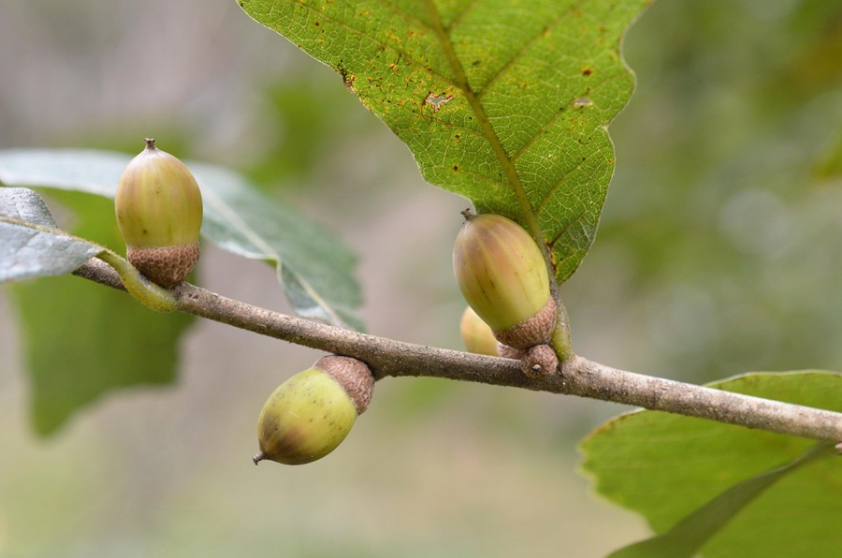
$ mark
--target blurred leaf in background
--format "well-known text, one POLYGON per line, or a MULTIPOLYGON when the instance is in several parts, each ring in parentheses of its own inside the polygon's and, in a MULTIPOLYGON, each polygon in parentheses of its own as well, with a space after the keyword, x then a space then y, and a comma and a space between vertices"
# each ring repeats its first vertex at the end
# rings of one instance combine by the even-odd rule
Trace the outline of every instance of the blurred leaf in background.
POLYGON ((633 101, 610 128, 617 147, 618 165, 594 251, 566 289, 574 329, 578 352, 628 368, 701 383, 749 369, 840 368, 842 353, 838 340, 842 335, 842 260, 832 255, 842 251, 842 191, 816 179, 816 164, 831 165, 842 119, 842 65, 838 64, 842 32, 842 3, 818 0, 657 2, 635 26, 626 40, 627 61, 638 73, 639 85, 633 101))

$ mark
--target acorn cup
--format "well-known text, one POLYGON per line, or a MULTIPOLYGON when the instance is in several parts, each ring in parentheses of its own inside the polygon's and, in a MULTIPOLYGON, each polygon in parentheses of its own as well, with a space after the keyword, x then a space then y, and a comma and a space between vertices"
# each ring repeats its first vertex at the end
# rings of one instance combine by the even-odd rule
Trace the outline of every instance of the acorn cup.
POLYGON ((120 231, 127 245, 127 260, 158 285, 169 288, 183 281, 194 267, 199 257, 199 237, 203 213, 202 198, 198 184, 189 169, 177 158, 155 147, 155 139, 146 139, 146 148, 130 161, 120 177, 115 198, 115 210, 120 231))
POLYGON ((518 349, 511 347, 497 341, 496 351, 498 356, 505 358, 516 360, 522 360, 525 355, 525 351, 522 349, 518 349))
POLYGON ((253 458, 255 465, 264 459, 290 465, 304 464, 320 459, 334 450, 348 435, 357 417, 367 409, 373 392, 374 378, 367 365, 354 358, 337 356, 328 356, 320 359, 311 367, 291 377, 274 390, 264 405, 258 420, 258 437, 260 451, 253 458))
POLYGON ((521 367, 524 374, 531 378, 536 379, 548 376, 556 373, 559 366, 559 360, 553 348, 547 344, 540 344, 527 349, 521 359, 521 367))
POLYGON ((466 220, 455 241, 453 256, 454 272, 464 297, 479 317, 490 326, 497 340, 509 347, 524 349, 549 342, 557 320, 557 308, 550 291, 549 276, 542 253, 533 239, 520 225, 503 216, 491 214, 474 215, 468 209, 463 214, 466 220))

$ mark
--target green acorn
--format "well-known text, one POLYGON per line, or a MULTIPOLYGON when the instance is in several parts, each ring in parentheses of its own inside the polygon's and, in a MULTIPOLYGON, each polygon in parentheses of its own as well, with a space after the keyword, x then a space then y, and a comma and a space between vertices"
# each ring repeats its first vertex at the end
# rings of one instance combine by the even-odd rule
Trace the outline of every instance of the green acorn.
POLYGON ((289 465, 305 464, 320 459, 335 449, 349 433, 358 415, 366 411, 372 395, 374 379, 367 365, 352 357, 328 356, 320 359, 312 367, 293 376, 276 388, 264 405, 258 420, 258 436, 260 452, 252 458, 256 464, 266 459, 289 465))
POLYGON ((476 354, 493 356, 497 356, 497 341, 491 329, 476 313, 469 305, 463 313, 460 323, 460 332, 466 351, 476 354))
POLYGON ((496 338, 505 345, 519 349, 524 349, 548 342, 556 323, 556 304, 550 292, 549 276, 542 253, 530 235, 514 221, 499 215, 490 214, 474 215, 467 209, 463 214, 467 219, 456 238, 453 255, 454 272, 464 297, 479 317, 491 327, 496 338))
POLYGON ((203 213, 202 197, 197 182, 187 167, 177 158, 156 148, 154 139, 147 139, 145 150, 131 160, 120 177, 115 198, 115 206, 118 225, 127 246, 127 259, 146 276, 159 285, 169 288, 183 281, 194 267, 199 257, 199 237, 203 213))

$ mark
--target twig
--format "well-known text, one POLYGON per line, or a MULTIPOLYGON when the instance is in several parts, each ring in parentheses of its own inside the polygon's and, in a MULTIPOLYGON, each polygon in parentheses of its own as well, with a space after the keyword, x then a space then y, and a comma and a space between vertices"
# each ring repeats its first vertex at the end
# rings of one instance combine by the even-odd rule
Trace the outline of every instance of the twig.
MULTIPOLYGON (((367 363, 376 377, 428 376, 573 395, 636 406, 834 443, 842 441, 842 414, 834 412, 760 398, 619 370, 576 356, 566 362, 560 374, 531 379, 523 374, 518 361, 418 345, 355 332, 292 316, 282 314, 224 297, 204 289, 185 283, 174 288, 178 310, 274 338, 328 352, 357 358, 367 363)), ((74 274, 111 287, 123 289, 119 277, 106 263, 91 260, 74 274)))

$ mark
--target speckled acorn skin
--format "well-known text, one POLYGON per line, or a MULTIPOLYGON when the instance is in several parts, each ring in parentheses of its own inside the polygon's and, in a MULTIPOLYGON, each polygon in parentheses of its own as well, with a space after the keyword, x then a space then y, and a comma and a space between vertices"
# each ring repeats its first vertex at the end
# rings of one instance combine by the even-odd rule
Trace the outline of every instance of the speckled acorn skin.
POLYGON ((271 460, 282 464, 295 465, 309 463, 325 456, 333 451, 348 435, 358 415, 365 411, 371 399, 374 380, 369 368, 360 361, 349 357, 329 356, 321 359, 312 367, 293 376, 275 389, 263 407, 258 420, 258 436, 260 452, 254 457, 255 464, 262 460, 271 460))
POLYGON ((548 270, 541 250, 532 238, 520 225, 503 216, 491 214, 474 215, 465 211, 466 220, 455 241, 453 256, 454 273, 463 295, 470 306, 492 329, 497 340, 511 347, 523 349, 549 341, 556 323, 557 307, 551 295, 548 270))
POLYGON ((199 237, 203 214, 203 205, 199 186, 189 169, 177 158, 155 147, 154 139, 146 139, 147 146, 141 153, 131 160, 121 175, 115 197, 115 211, 119 227, 127 246, 127 259, 146 276, 157 284, 169 288, 183 281, 188 275, 199 259, 199 237))

